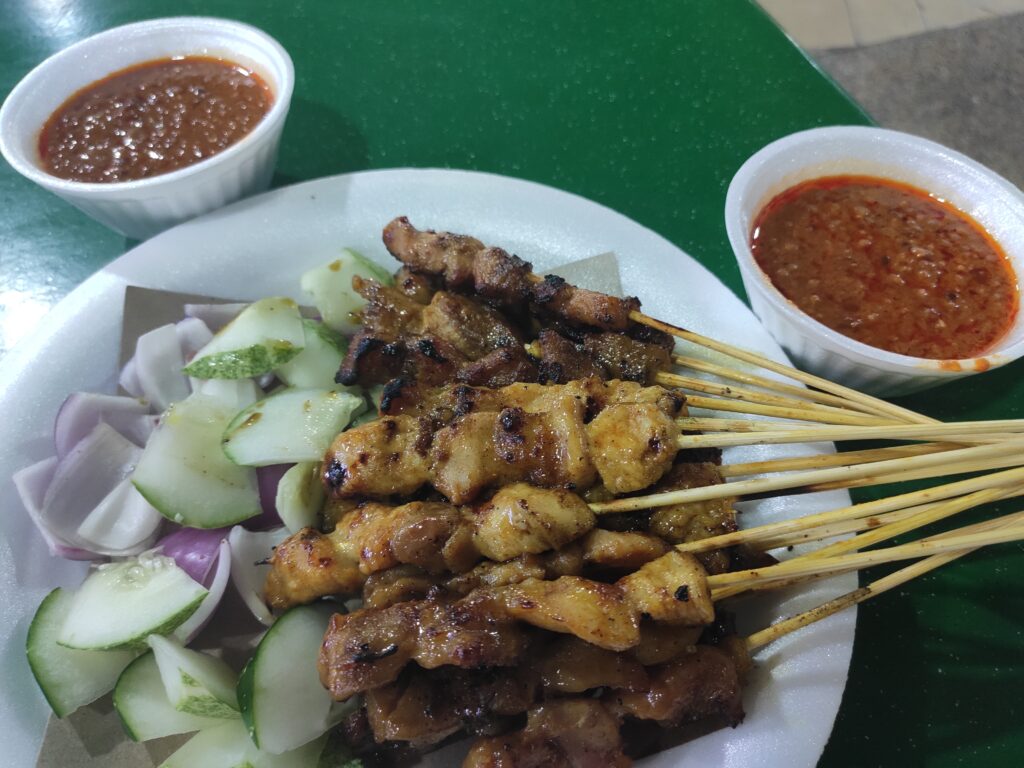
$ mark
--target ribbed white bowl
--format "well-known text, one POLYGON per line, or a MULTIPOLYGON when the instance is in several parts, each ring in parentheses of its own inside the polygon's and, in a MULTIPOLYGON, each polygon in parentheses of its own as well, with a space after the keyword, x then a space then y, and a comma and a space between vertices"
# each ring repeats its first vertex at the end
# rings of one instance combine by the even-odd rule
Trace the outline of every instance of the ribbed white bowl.
POLYGON ((145 21, 108 30, 68 47, 43 62, 22 79, 0 108, 0 152, 19 173, 66 200, 98 221, 127 236, 143 239, 192 217, 267 188, 273 174, 280 137, 290 105, 294 82, 293 62, 282 46, 261 30, 240 22, 202 17, 181 17, 145 21), (73 93, 111 73, 142 62, 182 55, 218 56, 252 69, 263 77, 273 91, 274 103, 265 118, 247 135, 226 150, 196 164, 166 174, 135 181, 111 183, 86 183, 56 178, 41 168, 37 149, 39 132, 48 117, 73 93))
POLYGON ((750 242, 752 223, 763 206, 779 193, 800 182, 825 176, 855 174, 888 178, 922 188, 946 200, 981 224, 1002 245, 1018 277, 1024 274, 1024 194, 1011 183, 970 158, 934 142, 900 132, 866 127, 828 127, 797 133, 771 143, 748 159, 735 175, 728 190, 725 209, 726 228, 753 311, 800 368, 871 394, 890 396, 911 393, 1003 365, 1024 355, 1024 313, 1019 312, 1009 332, 987 354, 963 360, 934 360, 901 355, 872 347, 840 334, 807 315, 776 289, 752 257, 750 242))

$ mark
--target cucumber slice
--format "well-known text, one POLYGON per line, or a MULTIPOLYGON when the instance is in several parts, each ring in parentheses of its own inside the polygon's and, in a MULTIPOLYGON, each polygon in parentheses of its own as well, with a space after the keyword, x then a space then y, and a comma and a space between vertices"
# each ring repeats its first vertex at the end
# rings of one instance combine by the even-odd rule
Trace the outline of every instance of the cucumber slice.
POLYGON ((192 361, 184 370, 189 376, 205 379, 215 378, 226 379, 250 378, 272 371, 297 355, 304 346, 304 334, 299 308, 293 300, 286 298, 266 298, 250 305, 213 337, 211 341, 198 351, 192 361))
POLYGON ((347 349, 346 339, 322 323, 303 318, 304 338, 304 349, 295 357, 276 370, 277 376, 291 387, 316 388, 335 388, 335 377, 347 349))
POLYGON ((151 651, 141 656, 130 664, 121 675, 114 690, 113 703, 128 737, 135 741, 143 741, 205 729, 218 727, 226 723, 224 719, 204 717, 176 710, 168 700, 155 656, 151 651))
POLYGON ((161 764, 161 768, 316 768, 326 740, 326 736, 279 755, 273 755, 260 750, 253 745, 244 726, 238 723, 230 723, 199 732, 161 764))
POLYGON ((248 728, 253 741, 261 750, 274 754, 280 754, 303 745, 325 733, 348 712, 358 706, 358 697, 354 697, 342 707, 336 706, 320 681, 317 665, 319 651, 330 616, 344 608, 323 604, 294 607, 279 618, 264 636, 239 679, 238 696, 243 721, 248 728))
POLYGON ((26 649, 29 665, 38 684, 56 716, 61 719, 113 689, 122 671, 138 655, 131 651, 86 651, 69 649, 57 644, 57 638, 75 594, 57 587, 40 604, 29 628, 26 649))
POLYGON ((273 464, 320 461, 336 435, 350 423, 352 417, 366 405, 363 398, 333 389, 287 389, 276 393, 240 412, 228 426, 223 437, 223 452, 236 464, 248 466, 265 466, 273 464))
POLYGON ((208 592, 168 557, 149 552, 128 560, 102 565, 89 575, 71 601, 56 641, 62 646, 87 650, 100 650, 124 648, 143 648, 148 635, 170 633, 195 611, 208 592))
POLYGON ((225 662, 212 656, 185 648, 180 644, 159 635, 152 635, 147 639, 155 657, 169 702, 178 711, 211 718, 230 718, 239 716, 236 690, 237 676, 225 662))
POLYGON ((193 379, 193 391, 207 395, 219 400, 236 412, 256 402, 262 395, 262 391, 253 379, 193 379))
POLYGON ((325 499, 324 487, 320 477, 321 462, 304 462, 295 465, 286 471, 279 481, 276 495, 275 506, 282 521, 292 534, 303 528, 316 525, 325 499))
POLYGON ((360 324, 355 316, 367 302, 352 289, 352 280, 355 275, 391 286, 393 279, 386 269, 351 249, 343 249, 338 259, 304 273, 300 280, 301 288, 310 295, 325 324, 334 330, 343 333, 353 333, 360 324))
POLYGON ((144 449, 132 477, 135 486, 151 505, 174 522, 197 528, 225 527, 260 514, 261 510, 255 471, 238 466, 227 459, 221 449, 221 437, 236 412, 218 398, 203 394, 194 394, 187 399, 174 405, 165 415, 144 449))

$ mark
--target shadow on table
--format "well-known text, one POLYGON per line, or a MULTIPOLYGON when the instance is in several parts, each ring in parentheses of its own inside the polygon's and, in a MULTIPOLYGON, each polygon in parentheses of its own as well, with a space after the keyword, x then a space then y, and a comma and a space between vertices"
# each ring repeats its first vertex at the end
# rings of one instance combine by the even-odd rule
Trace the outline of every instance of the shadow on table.
POLYGON ((277 170, 272 181, 272 187, 278 187, 306 180, 366 169, 369 165, 369 151, 367 141, 354 122, 326 105, 297 97, 292 103, 281 147, 277 170))

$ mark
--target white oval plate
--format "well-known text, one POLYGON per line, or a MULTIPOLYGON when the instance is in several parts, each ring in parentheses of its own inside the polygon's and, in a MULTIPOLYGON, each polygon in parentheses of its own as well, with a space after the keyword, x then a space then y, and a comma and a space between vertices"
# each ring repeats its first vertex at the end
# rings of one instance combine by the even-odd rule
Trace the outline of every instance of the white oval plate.
MULTIPOLYGON (((395 215, 407 214, 415 225, 468 233, 531 260, 539 271, 610 250, 618 254, 625 293, 640 296, 647 313, 785 361, 784 355, 743 303, 702 266, 666 240, 618 213, 579 197, 533 183, 491 175, 458 171, 399 169, 331 177, 269 192, 174 228, 130 251, 84 282, 45 317, 38 328, 0 363, 0 419, 5 435, 0 444, 0 477, 6 478, 0 493, 0 650, 0 726, 4 731, 3 766, 32 765, 49 710, 31 678, 24 656, 24 638, 34 609, 50 587, 78 584, 83 566, 50 558, 25 517, 9 478, 14 471, 52 453, 52 422, 58 406, 71 390, 114 391, 125 284, 243 299, 285 294, 299 299, 298 277, 303 270, 332 258, 338 247, 349 246, 383 262, 389 260, 380 242, 381 227, 395 215)), ((808 767, 815 765, 830 732, 846 681, 856 615, 848 610, 762 651, 746 692, 747 720, 735 730, 721 730, 642 762, 643 766, 808 767)), ((856 587, 856 576, 848 576, 746 605, 739 619, 746 633, 856 587)), ((849 503, 845 491, 751 504, 741 516, 745 524, 800 515, 849 503)), ((827 451, 828 446, 750 450, 726 457, 731 460, 827 451)), ((457 756, 447 748, 426 761, 431 765, 451 765, 457 756)))

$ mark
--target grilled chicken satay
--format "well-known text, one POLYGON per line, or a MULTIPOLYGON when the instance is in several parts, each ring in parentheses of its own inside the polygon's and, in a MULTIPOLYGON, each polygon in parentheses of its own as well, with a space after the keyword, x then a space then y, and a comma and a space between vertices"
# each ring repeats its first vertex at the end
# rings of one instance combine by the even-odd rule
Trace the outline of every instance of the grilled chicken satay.
POLYGON ((552 581, 529 579, 518 584, 478 589, 460 600, 436 594, 424 600, 405 602, 382 608, 366 608, 333 617, 324 638, 319 663, 322 682, 338 701, 394 681, 410 660, 428 669, 446 665, 461 667, 506 666, 516 663, 527 642, 522 623, 574 636, 601 648, 620 652, 641 646, 641 616, 676 628, 706 625, 715 617, 705 573, 694 557, 672 551, 611 585, 566 575, 552 581))
POLYGON ((414 271, 440 277, 448 289, 456 291, 471 291, 500 306, 518 308, 528 301, 538 313, 575 325, 614 331, 626 331, 631 325, 629 313, 640 308, 640 301, 633 297, 621 299, 575 287, 552 274, 540 280, 533 276, 531 265, 499 248, 485 247, 480 241, 468 236, 427 230, 418 230, 404 217, 398 217, 385 226, 383 234, 384 245, 393 256, 414 271))
POLYGON ((423 597, 436 586, 464 596, 480 586, 502 586, 531 578, 548 579, 581 574, 586 566, 604 572, 631 571, 669 551, 669 545, 652 534, 593 529, 594 516, 584 502, 569 492, 509 485, 484 504, 462 510, 447 504, 416 502, 392 508, 373 503, 360 505, 345 515, 331 534, 305 528, 276 546, 265 588, 267 603, 276 611, 324 597, 357 594, 361 588, 368 604, 386 604, 423 597), (474 566, 482 556, 489 559, 474 566))
MULTIPOLYGON (((532 401, 543 401, 544 411, 528 410, 520 405, 465 413, 436 431, 429 418, 401 415, 385 417, 338 435, 326 456, 324 480, 332 497, 407 495, 429 483, 457 505, 471 501, 487 488, 523 481, 539 486, 584 490, 600 479, 611 493, 623 493, 648 487, 664 475, 678 451, 679 428, 674 419, 683 407, 683 400, 658 387, 635 389, 633 402, 609 402, 595 414, 601 403, 580 393, 580 388, 567 385, 544 392, 523 390, 532 401)), ((483 390, 470 390, 476 400, 501 405, 483 390)), ((623 383, 612 391, 627 392, 623 383)))
POLYGON ((516 483, 499 490, 490 500, 474 506, 462 508, 439 502, 413 502, 393 507, 373 502, 361 504, 342 516, 331 534, 305 529, 284 540, 275 550, 265 590, 271 608, 282 609, 330 594, 356 594, 367 576, 404 564, 416 566, 429 574, 464 573, 482 558, 497 561, 508 561, 525 554, 539 553, 559 548, 592 530, 596 519, 586 503, 573 493, 559 489, 543 489, 516 483))

